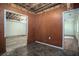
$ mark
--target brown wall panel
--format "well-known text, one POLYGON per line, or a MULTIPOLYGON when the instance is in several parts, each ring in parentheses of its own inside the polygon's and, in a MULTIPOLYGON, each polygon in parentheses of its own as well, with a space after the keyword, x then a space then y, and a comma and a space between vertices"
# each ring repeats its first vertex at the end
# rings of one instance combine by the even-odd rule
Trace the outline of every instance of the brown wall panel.
POLYGON ((28 36, 28 43, 30 43, 34 42, 34 23, 33 23, 35 19, 35 16, 34 15, 29 13, 25 10, 24 10, 21 8, 16 7, 15 5, 9 4, 0 4, 0 55, 6 51, 6 39, 4 37, 4 9, 10 10, 16 12, 23 14, 27 16, 28 16, 28 20, 29 18, 28 23, 29 21, 28 26, 28 33, 29 31, 28 36))
POLYGON ((0 55, 6 51, 6 47, 5 42, 6 44, 5 40, 4 35, 4 17, 3 13, 4 15, 3 11, 3 7, 1 3, 0 5, 0 55))
POLYGON ((79 3, 74 3, 73 6, 74 9, 79 8, 79 3))
POLYGON ((61 6, 59 7, 58 7, 54 9, 50 10, 52 11, 45 12, 36 16, 36 27, 35 25, 36 28, 35 33, 35 37, 37 41, 39 41, 50 44, 57 46, 61 46, 60 47, 62 46, 62 12, 66 10, 66 7, 61 6), (49 39, 49 35, 51 38, 52 39, 49 39))
POLYGON ((4 37, 4 30, 3 32, 4 28, 4 9, 10 10, 16 12, 23 14, 27 16, 28 16, 29 20, 29 21, 28 25, 29 23, 28 28, 29 26, 28 31, 29 29, 28 33, 29 31, 28 36, 28 43, 31 43, 35 41, 35 40, 38 41, 44 42, 50 44, 58 46, 62 46, 62 13, 65 9, 66 11, 66 8, 61 6, 62 7, 58 7, 52 10, 41 14, 35 15, 31 14, 26 11, 21 9, 22 8, 15 7, 14 5, 8 4, 0 4, 0 53, 2 53, 6 51, 5 47, 6 49, 5 45, 6 47, 5 43, 6 45, 6 41, 4 37), (51 39, 50 40, 48 39, 50 35, 51 39))

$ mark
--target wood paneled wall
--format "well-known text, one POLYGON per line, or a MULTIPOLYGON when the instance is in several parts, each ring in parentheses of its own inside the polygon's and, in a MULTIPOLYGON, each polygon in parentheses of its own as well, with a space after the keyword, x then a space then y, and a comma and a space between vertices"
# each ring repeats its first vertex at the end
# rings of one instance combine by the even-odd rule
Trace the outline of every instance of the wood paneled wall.
POLYGON ((23 14, 27 16, 28 16, 29 21, 27 22, 29 22, 28 25, 28 33, 29 31, 28 36, 28 44, 34 42, 34 38, 33 40, 34 36, 34 23, 33 23, 35 19, 35 15, 29 13, 25 10, 24 10, 21 8, 14 6, 16 5, 8 4, 0 4, 0 55, 6 51, 6 39, 4 37, 4 9, 10 10, 16 12, 23 14))
POLYGON ((3 7, 0 3, 0 55, 7 50, 5 50, 6 48, 5 44, 6 42, 5 43, 4 32, 4 16, 3 7))
POLYGON ((39 41, 43 42, 57 46, 60 46, 61 48, 62 44, 62 13, 65 9, 66 11, 66 8, 62 6, 56 8, 50 11, 40 14, 36 15, 28 13, 27 11, 23 10, 20 8, 13 6, 15 5, 7 4, 0 4, 0 54, 4 53, 6 50, 6 41, 5 43, 6 39, 4 37, 4 9, 5 9, 17 12, 25 15, 28 16, 29 20, 29 21, 28 25, 29 23, 28 28, 29 26, 28 31, 29 29, 28 38, 28 43, 31 43, 35 41, 39 41), (50 39, 48 38, 51 37, 50 39))
POLYGON ((35 37, 36 41, 44 42, 45 43, 50 44, 61 47, 62 45, 62 19, 63 21, 62 16, 62 12, 66 10, 66 7, 62 6, 58 6, 60 7, 55 8, 50 11, 37 15, 36 16, 36 21, 35 30, 36 28, 35 33, 35 37), (48 38, 51 37, 50 39, 48 38))
POLYGON ((73 9, 79 8, 79 3, 74 3, 73 5, 73 9))

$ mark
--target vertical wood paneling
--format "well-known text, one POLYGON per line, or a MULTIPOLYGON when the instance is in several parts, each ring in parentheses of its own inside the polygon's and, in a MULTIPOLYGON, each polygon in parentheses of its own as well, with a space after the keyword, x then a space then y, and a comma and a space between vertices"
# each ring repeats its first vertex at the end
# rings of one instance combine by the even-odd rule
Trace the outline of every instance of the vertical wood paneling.
POLYGON ((28 33, 29 31, 28 36, 28 43, 31 43, 35 41, 35 40, 43 42, 57 46, 60 46, 61 48, 62 44, 62 12, 67 8, 63 7, 59 7, 52 10, 38 15, 34 15, 27 12, 27 11, 20 9, 22 8, 14 7, 13 5, 9 4, 0 4, 0 51, 1 55, 4 51, 5 52, 6 48, 5 50, 5 44, 6 44, 4 36, 4 18, 3 13, 4 15, 3 10, 6 9, 16 12, 23 14, 27 16, 28 16, 29 21, 28 22, 28 33), (48 39, 50 35, 51 39, 50 40, 48 39))
MULTIPOLYGON (((28 44, 34 42, 34 23, 33 23, 35 19, 34 15, 27 12, 27 11, 21 9, 23 8, 19 8, 14 6, 10 4, 0 4, 0 55, 6 51, 6 39, 4 37, 4 9, 10 10, 16 12, 23 14, 27 16, 28 16, 28 44)), ((27 42, 27 41, 26 40, 26 42, 27 42)))
POLYGON ((0 55, 6 51, 6 47, 5 49, 6 45, 5 44, 6 42, 5 43, 4 32, 4 15, 3 11, 3 7, 0 3, 0 55))
POLYGON ((62 12, 66 10, 66 7, 61 6, 59 7, 58 7, 50 11, 40 14, 36 16, 36 27, 35 25, 36 29, 35 32, 35 37, 37 41, 39 41, 50 44, 61 47, 62 45, 62 12), (51 37, 51 39, 48 38, 51 37))
POLYGON ((79 3, 74 3, 73 6, 74 9, 79 8, 79 3))

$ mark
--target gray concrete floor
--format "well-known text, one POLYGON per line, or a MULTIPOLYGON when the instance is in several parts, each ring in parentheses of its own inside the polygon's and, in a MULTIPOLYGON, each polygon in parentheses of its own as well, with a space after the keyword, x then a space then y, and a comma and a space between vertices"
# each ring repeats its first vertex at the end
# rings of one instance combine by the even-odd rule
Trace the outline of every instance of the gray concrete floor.
POLYGON ((44 45, 37 43, 34 43, 30 44, 26 46, 27 45, 17 48, 14 50, 13 51, 4 53, 2 56, 78 56, 79 54, 73 51, 69 50, 63 50, 52 47, 44 45))
POLYGON ((44 45, 37 43, 33 42, 35 43, 29 44, 27 46, 27 36, 21 36, 17 37, 12 37, 6 38, 6 46, 7 52, 6 52, 1 56, 78 56, 79 54, 79 52, 72 51, 72 50, 63 49, 63 50, 52 47, 44 45))
POLYGON ((6 38, 6 51, 9 52, 13 50, 22 46, 28 45, 27 44, 27 36, 18 36, 14 37, 10 37, 6 38))

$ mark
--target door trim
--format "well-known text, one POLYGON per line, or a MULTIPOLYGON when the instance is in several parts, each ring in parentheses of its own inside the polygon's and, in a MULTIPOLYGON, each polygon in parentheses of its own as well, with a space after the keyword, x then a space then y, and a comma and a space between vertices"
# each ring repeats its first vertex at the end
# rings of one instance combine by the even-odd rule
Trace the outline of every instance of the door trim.
MULTIPOLYGON (((26 34, 27 38, 26 44, 27 44, 28 38, 28 32, 29 34, 28 29, 29 29, 28 26, 29 28, 28 24, 29 26, 28 17, 28 16, 17 12, 15 11, 10 10, 6 9, 4 9, 4 39, 6 36, 6 12, 9 12, 22 15, 26 17, 27 21, 27 28, 28 28, 27 31, 27 36, 26 34)), ((6 43, 5 42, 5 44, 6 44, 6 43)))

